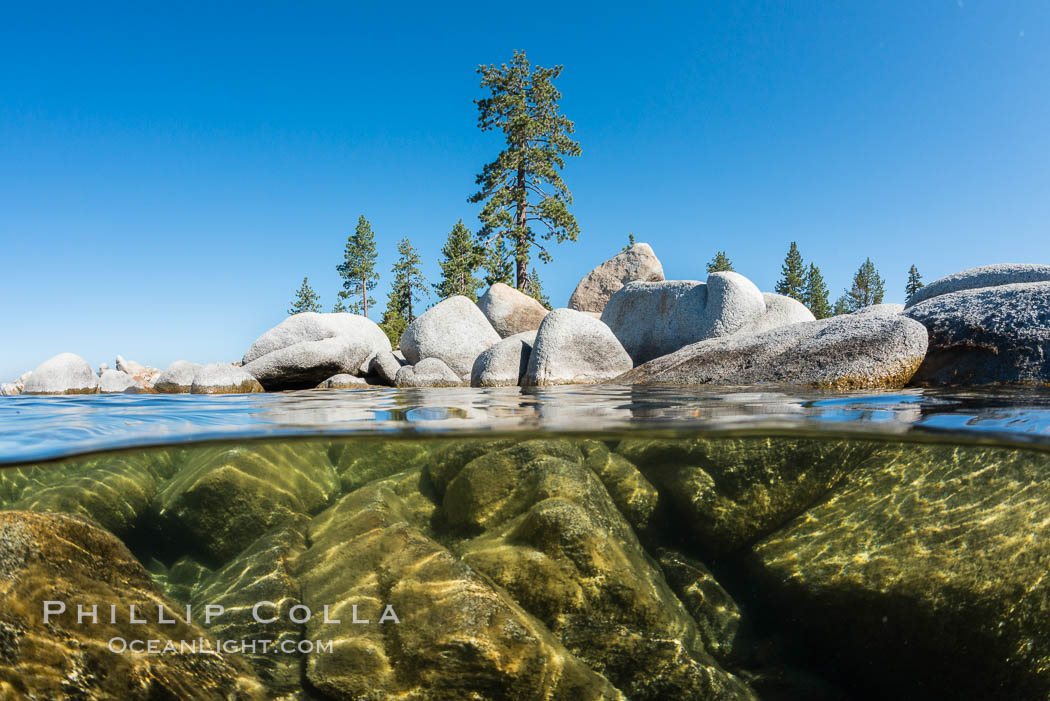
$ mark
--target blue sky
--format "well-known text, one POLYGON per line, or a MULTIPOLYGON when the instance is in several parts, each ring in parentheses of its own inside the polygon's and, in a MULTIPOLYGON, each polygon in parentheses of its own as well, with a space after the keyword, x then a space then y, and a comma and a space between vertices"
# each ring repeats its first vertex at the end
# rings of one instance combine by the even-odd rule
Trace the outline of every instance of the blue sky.
MULTIPOLYGON (((77 352, 96 365, 118 354, 162 367, 179 357, 204 362, 238 359, 257 335, 280 321, 304 274, 331 306, 339 283, 334 267, 359 214, 366 214, 378 235, 381 272, 389 271, 399 237, 408 235, 426 260, 425 274, 436 282, 439 248, 457 218, 476 228, 477 206, 466 203, 479 168, 500 149, 500 137, 476 129, 477 64, 505 61, 520 48, 538 65, 564 64, 562 110, 575 122, 583 153, 564 170, 582 233, 579 243, 558 246, 555 262, 540 269, 554 305, 564 305, 580 276, 623 246, 628 232, 653 245, 669 278, 704 279, 704 265, 720 248, 763 290, 773 287, 790 240, 821 267, 835 298, 867 255, 887 279, 887 301, 902 301, 907 266, 916 263, 927 280, 975 265, 997 262, 1050 262, 1050 2, 932 1, 926 2, 837 2, 618 4, 531 3, 526 6, 398 4, 388 11, 342 3, 57 4, 7 3, 0 29, 0 379, 8 379, 61 351, 77 352)), ((385 304, 386 274, 376 295, 385 304)))

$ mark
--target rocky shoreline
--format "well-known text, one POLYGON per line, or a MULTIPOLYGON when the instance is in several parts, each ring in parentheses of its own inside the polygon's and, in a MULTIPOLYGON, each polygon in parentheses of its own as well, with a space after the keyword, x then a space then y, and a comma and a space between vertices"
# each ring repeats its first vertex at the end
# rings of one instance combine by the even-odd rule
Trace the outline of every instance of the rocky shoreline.
POLYGON ((104 365, 96 371, 81 357, 64 352, 0 388, 0 394, 243 393, 300 389, 341 389, 369 387, 540 386, 610 382, 731 385, 765 383, 837 389, 865 389, 958 384, 1050 385, 1050 265, 1000 264, 970 269, 932 282, 915 295, 908 306, 881 304, 818 321, 804 305, 789 297, 760 291, 749 279, 735 272, 713 272, 705 280, 665 280, 661 263, 647 244, 637 243, 595 268, 580 281, 567 306, 549 312, 535 300, 499 282, 475 303, 463 296, 449 297, 430 308, 406 327, 396 351, 378 325, 361 315, 306 312, 291 316, 257 338, 239 362, 202 365, 179 360, 163 371, 117 356, 114 369, 104 365))

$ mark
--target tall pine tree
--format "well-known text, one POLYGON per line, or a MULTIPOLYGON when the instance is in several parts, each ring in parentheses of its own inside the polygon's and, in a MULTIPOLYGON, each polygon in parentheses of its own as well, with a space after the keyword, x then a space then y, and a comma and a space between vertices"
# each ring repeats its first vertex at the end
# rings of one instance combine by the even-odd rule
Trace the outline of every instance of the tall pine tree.
POLYGON ((915 293, 924 286, 921 275, 915 265, 913 263, 908 272, 908 279, 906 285, 906 302, 910 302, 915 293))
POLYGON ((507 147, 475 178, 480 189, 468 199, 472 203, 484 202, 479 218, 482 224, 477 236, 483 248, 490 249, 500 240, 508 239, 515 267, 514 285, 523 292, 528 285, 530 259, 533 247, 538 248, 540 261, 551 262, 551 255, 539 240, 576 241, 580 232, 575 217, 568 211, 573 197, 558 172, 564 168, 565 157, 579 156, 582 150, 572 137, 574 124, 559 112, 560 92, 552 85, 564 67, 545 68, 531 66, 524 51, 515 51, 510 64, 480 66, 481 87, 489 91, 489 96, 475 101, 479 111, 478 126, 482 131, 501 130, 507 147), (542 227, 538 232, 533 229, 534 224, 542 227))
POLYGON ((815 264, 811 263, 807 271, 805 291, 803 302, 818 320, 832 316, 832 309, 829 302, 829 291, 819 269, 815 264))
POLYGON ((733 271, 734 269, 731 261, 724 251, 718 251, 715 256, 707 265, 707 273, 733 271))
POLYGON ((441 250, 442 258, 439 262, 442 273, 441 282, 432 286, 440 300, 460 294, 467 297, 477 302, 477 291, 483 282, 474 275, 480 263, 478 253, 475 248, 471 232, 460 219, 449 233, 445 246, 441 250))
POLYGON ((873 264, 869 256, 854 275, 852 286, 845 294, 845 304, 848 311, 852 312, 868 306, 882 303, 884 296, 884 281, 873 264))
POLYGON ((375 288, 380 277, 375 270, 377 255, 374 235, 370 223, 362 214, 359 219, 354 233, 348 237, 344 252, 344 261, 336 267, 343 282, 343 288, 339 293, 339 298, 333 311, 347 311, 367 317, 369 306, 375 304, 375 300, 369 296, 369 292, 375 288), (344 301, 349 301, 349 306, 344 306, 344 301))
POLYGON ((297 290, 296 295, 288 312, 289 316, 305 312, 321 312, 320 296, 315 292, 308 282, 308 277, 304 277, 301 287, 297 290))
POLYGON ((428 296, 427 283, 420 270, 421 260, 417 250, 412 246, 408 237, 403 237, 398 245, 398 258, 391 270, 393 280, 388 300, 388 309, 393 309, 411 323, 416 317, 415 313, 416 309, 414 303, 424 296, 428 296))
POLYGON ((792 240, 782 268, 782 276, 775 286, 775 290, 778 294, 785 295, 801 302, 805 303, 806 281, 806 269, 796 243, 792 240))

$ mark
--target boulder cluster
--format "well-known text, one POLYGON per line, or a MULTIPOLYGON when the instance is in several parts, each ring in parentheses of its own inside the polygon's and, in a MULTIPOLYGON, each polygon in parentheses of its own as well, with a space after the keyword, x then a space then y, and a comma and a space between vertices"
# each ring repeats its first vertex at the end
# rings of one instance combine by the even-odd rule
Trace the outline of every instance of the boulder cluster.
POLYGON ((639 242, 595 268, 581 280, 566 307, 549 311, 532 298, 502 283, 493 284, 476 303, 460 295, 439 302, 407 325, 396 352, 378 324, 356 314, 307 312, 291 316, 255 340, 240 362, 202 366, 178 360, 163 372, 117 357, 116 368, 93 371, 85 361, 69 352, 54 357, 10 384, 0 385, 1 394, 80 394, 126 392, 236 393, 316 388, 498 386, 539 386, 604 383, 742 384, 771 383, 842 389, 891 388, 913 385, 1012 383, 1050 384, 1050 266, 1011 264, 986 266, 947 276, 919 290, 907 305, 881 304, 818 321, 804 305, 789 297, 760 291, 749 279, 735 272, 713 272, 704 280, 664 280, 662 265, 648 245, 639 242))

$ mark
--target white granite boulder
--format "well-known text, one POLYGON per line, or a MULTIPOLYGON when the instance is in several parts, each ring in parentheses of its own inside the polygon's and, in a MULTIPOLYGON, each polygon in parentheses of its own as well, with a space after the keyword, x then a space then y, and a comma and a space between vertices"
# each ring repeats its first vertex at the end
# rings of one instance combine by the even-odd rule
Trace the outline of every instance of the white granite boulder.
POLYGON ((339 374, 354 374, 373 351, 370 345, 354 336, 339 335, 319 340, 299 342, 265 354, 244 365, 243 369, 258 380, 263 387, 270 391, 312 388, 331 376, 339 374))
POLYGON ((471 387, 481 387, 518 386, 524 379, 537 331, 526 331, 508 337, 486 350, 475 360, 471 375, 471 387))
POLYGON ((181 360, 177 360, 172 363, 163 371, 154 384, 153 389, 159 393, 190 393, 195 374, 203 367, 199 364, 181 360))
POLYGON ((99 379, 99 392, 104 393, 141 393, 143 389, 136 380, 135 378, 125 372, 113 369, 110 369, 103 372, 99 379))
POLYGON ((406 365, 399 369, 395 382, 396 387, 452 387, 461 386, 465 384, 457 374, 446 364, 437 357, 429 357, 423 359, 415 365, 406 365))
POLYGON ((503 283, 494 283, 478 301, 477 305, 501 338, 506 338, 522 332, 536 330, 549 311, 535 299, 503 283))
POLYGON ((265 391, 257 379, 240 367, 227 363, 213 363, 204 366, 197 371, 191 386, 191 392, 195 394, 222 394, 255 393, 265 391))
POLYGON ((897 303, 882 303, 865 306, 851 313, 854 314, 899 314, 903 313, 905 309, 905 305, 897 303))
POLYGON ((630 282, 658 282, 664 280, 664 272, 660 262, 649 245, 645 243, 637 243, 596 267, 583 277, 570 298, 568 308, 579 311, 602 312, 610 298, 626 284, 630 282))
POLYGON ((62 353, 49 359, 37 367, 25 381, 24 394, 60 395, 65 394, 93 394, 99 392, 98 378, 84 359, 72 353, 62 353))
POLYGON ((298 343, 321 340, 339 336, 351 337, 361 342, 370 349, 369 355, 383 351, 391 351, 390 340, 376 323, 363 316, 346 313, 326 313, 304 312, 289 317, 256 339, 243 357, 242 362, 246 365, 267 354, 298 343))
POLYGON ((910 380, 924 359, 927 348, 927 333, 923 326, 901 315, 874 314, 848 315, 794 324, 753 335, 740 333, 701 341, 639 366, 614 380, 624 384, 699 384, 740 385, 767 383, 841 389, 901 387, 910 380))
POLYGON ((752 322, 737 332, 753 334, 760 333, 787 325, 815 320, 814 315, 804 304, 788 296, 772 293, 762 293, 765 304, 765 312, 752 322))
POLYGON ((995 383, 1045 385, 1050 384, 1050 281, 975 288, 935 296, 908 308, 904 315, 923 324, 929 333, 929 351, 913 382, 926 385, 995 383))
POLYGON ((530 356, 523 384, 533 386, 598 383, 614 378, 632 367, 632 359, 608 326, 600 320, 578 311, 563 308, 552 311, 544 320, 537 333, 530 356))
POLYGON ((428 358, 438 358, 464 381, 469 379, 474 360, 485 350, 502 339, 476 304, 464 296, 455 296, 444 300, 429 309, 407 326, 400 340, 400 348, 409 364, 415 365, 428 358))
POLYGON ((666 355, 697 341, 732 334, 757 321, 766 311, 766 300, 756 286, 744 276, 734 272, 719 272, 710 274, 706 284, 698 281, 635 282, 627 284, 610 299, 601 316, 601 321, 608 325, 636 364, 666 355))
POLYGON ((912 307, 928 299, 942 295, 965 290, 1014 284, 1042 282, 1050 281, 1050 266, 1034 264, 994 264, 974 268, 955 273, 936 280, 919 289, 907 302, 907 307, 912 307))
POLYGON ((380 352, 371 358, 368 375, 375 378, 382 384, 389 386, 395 386, 397 372, 406 364, 395 353, 389 352, 380 352))
POLYGON ((341 373, 333 376, 320 383, 317 387, 319 389, 357 389, 366 388, 370 386, 368 382, 363 378, 347 373, 341 373))

